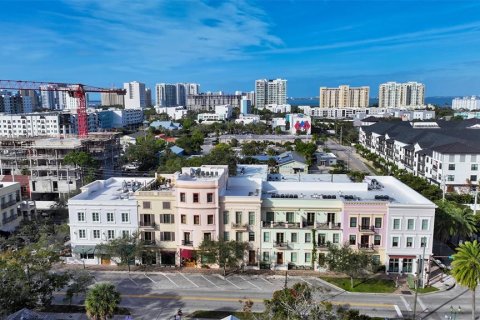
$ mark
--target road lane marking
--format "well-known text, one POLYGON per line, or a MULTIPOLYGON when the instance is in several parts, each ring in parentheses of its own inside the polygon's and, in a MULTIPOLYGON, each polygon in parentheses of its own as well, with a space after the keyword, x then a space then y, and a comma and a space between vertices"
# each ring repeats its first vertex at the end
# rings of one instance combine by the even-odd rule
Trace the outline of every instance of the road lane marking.
POLYGON ((420 305, 423 310, 423 311, 427 310, 427 308, 421 300, 419 296, 417 299, 417 301, 418 301, 420 305))
POLYGON ((162 275, 166 278, 173 284, 178 288, 180 286, 177 284, 164 273, 162 272, 159 273, 162 275))
POLYGON ((203 275, 200 276, 207 281, 215 286, 215 287, 220 288, 219 286, 218 286, 214 283, 208 279, 203 275))
POLYGON ((240 277, 241 279, 247 282, 256 288, 260 290, 262 290, 262 289, 253 283, 241 276, 240 277))
POLYGON ((196 287, 199 288, 199 286, 190 279, 186 277, 183 273, 178 272, 178 274, 179 274, 185 278, 185 279, 191 283, 196 287))
POLYGON ((400 309, 397 305, 393 305, 396 312, 399 317, 403 318, 403 315, 400 309))
POLYGON ((270 284, 271 284, 273 283, 265 278, 261 277, 259 278, 270 284))
MULTIPOLYGON (((241 288, 229 280, 225 277, 223 277, 223 281, 224 280, 228 282, 234 286, 239 289, 241 289, 241 288)), ((221 280, 222 278, 221 276, 217 274, 217 275, 221 280)))
POLYGON ((144 272, 145 277, 151 281, 155 284, 156 284, 158 283, 151 278, 145 273, 144 272))
POLYGON ((400 296, 400 297, 404 304, 407 310, 408 311, 412 311, 411 307, 410 306, 404 297, 405 296, 400 296))

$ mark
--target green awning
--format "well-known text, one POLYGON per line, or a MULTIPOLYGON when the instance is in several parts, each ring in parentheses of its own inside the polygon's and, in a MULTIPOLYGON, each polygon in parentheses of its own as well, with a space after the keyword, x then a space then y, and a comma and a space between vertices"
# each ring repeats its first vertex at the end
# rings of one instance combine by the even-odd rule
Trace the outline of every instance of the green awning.
POLYGON ((78 245, 73 248, 73 253, 82 254, 102 254, 101 250, 98 249, 97 250, 95 245, 78 245))

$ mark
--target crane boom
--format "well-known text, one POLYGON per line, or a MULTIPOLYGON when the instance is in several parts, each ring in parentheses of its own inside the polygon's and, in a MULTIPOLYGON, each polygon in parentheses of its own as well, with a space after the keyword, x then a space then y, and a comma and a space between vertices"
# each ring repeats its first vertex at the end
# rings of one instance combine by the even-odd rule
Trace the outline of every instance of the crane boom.
POLYGON ((86 102, 85 93, 89 92, 96 93, 115 93, 121 95, 125 95, 127 90, 114 88, 110 89, 102 88, 81 84, 64 83, 35 81, 13 80, 0 80, 0 89, 19 90, 29 90, 52 91, 57 91, 68 92, 69 95, 78 99, 77 117, 78 121, 78 136, 81 138, 88 136, 88 119, 86 102))

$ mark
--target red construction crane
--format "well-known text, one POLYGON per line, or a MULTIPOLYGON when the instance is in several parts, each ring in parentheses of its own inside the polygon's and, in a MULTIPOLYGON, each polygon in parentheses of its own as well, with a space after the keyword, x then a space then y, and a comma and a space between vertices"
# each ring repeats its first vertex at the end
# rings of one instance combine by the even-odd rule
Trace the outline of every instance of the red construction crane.
POLYGON ((80 84, 61 83, 51 82, 26 81, 18 80, 0 80, 0 89, 21 90, 59 91, 69 92, 68 93, 70 97, 74 97, 78 99, 77 117, 78 121, 78 136, 81 138, 88 136, 88 120, 85 93, 89 92, 98 93, 115 93, 121 95, 125 95, 127 90, 121 89, 109 89, 80 84))

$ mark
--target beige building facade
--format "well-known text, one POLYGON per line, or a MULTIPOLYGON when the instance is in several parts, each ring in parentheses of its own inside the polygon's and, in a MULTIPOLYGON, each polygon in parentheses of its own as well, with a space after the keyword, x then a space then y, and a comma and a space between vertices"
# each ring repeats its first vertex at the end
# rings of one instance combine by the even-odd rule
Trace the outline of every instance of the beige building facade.
POLYGON ((356 87, 351 87, 347 85, 342 85, 337 88, 320 87, 320 97, 319 106, 322 108, 364 108, 369 106, 369 92, 370 90, 368 86, 356 87))

